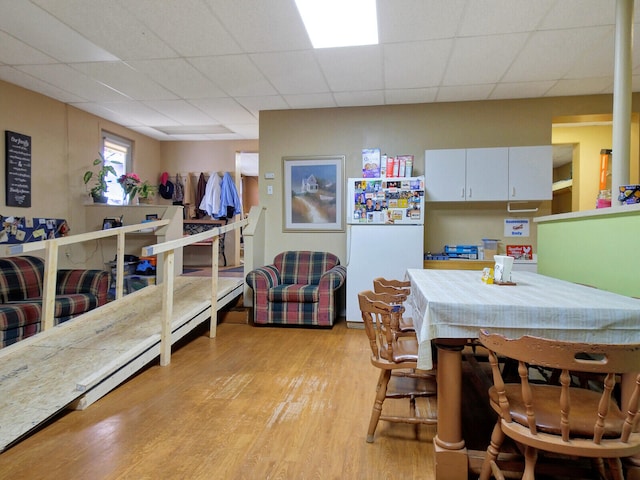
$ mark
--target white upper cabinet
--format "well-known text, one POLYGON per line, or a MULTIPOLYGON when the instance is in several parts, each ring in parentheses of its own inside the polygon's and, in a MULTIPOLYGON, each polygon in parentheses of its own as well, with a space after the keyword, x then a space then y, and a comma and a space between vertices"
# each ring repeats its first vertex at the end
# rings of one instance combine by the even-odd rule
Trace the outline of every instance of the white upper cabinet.
POLYGON ((532 147, 509 147, 429 150, 425 150, 425 179, 426 201, 436 202, 449 201, 491 201, 542 200, 551 199, 552 175, 552 159, 551 146, 536 146, 532 147))
POLYGON ((444 149, 442 150, 429 150, 425 151, 425 201, 464 201, 466 198, 466 149, 444 149))
POLYGON ((509 195, 508 200, 552 200, 552 182, 553 170, 552 145, 541 146, 509 147, 509 195))
POLYGON ((474 149, 467 149, 466 156, 466 201, 488 201, 505 200, 508 191, 507 187, 509 163, 509 152, 508 148, 478 148, 474 149))

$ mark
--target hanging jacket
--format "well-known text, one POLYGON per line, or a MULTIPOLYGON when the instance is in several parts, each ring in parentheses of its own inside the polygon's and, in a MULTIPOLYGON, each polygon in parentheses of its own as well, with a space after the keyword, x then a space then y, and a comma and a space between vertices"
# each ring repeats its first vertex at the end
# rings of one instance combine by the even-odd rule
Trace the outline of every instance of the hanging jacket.
POLYGON ((221 187, 221 192, 220 205, 215 218, 231 218, 234 216, 242 213, 242 205, 235 184, 231 176, 227 171, 223 177, 221 187))
POLYGON ((175 203, 182 204, 184 201, 184 187, 182 178, 179 172, 176 176, 174 192, 173 197, 173 202, 175 203))
POLYGON ((206 184, 204 194, 198 208, 213 218, 216 215, 220 208, 221 188, 221 178, 216 172, 212 172, 206 184))

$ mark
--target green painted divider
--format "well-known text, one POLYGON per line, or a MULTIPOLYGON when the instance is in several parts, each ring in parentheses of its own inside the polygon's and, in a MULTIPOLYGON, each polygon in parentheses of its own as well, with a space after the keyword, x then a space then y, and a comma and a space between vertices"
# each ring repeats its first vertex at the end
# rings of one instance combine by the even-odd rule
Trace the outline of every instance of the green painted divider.
POLYGON ((574 282, 586 284, 605 290, 633 297, 640 297, 640 209, 635 206, 628 207, 613 207, 606 212, 599 210, 588 212, 577 212, 578 216, 572 218, 572 214, 559 215, 557 220, 552 216, 535 219, 538 223, 538 273, 574 282))

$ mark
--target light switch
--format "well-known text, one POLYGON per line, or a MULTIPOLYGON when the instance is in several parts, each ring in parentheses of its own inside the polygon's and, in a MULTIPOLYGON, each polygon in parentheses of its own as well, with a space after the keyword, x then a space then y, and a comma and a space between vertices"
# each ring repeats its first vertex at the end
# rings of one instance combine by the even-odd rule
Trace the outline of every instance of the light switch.
POLYGON ((264 175, 265 179, 274 179, 275 177, 275 173, 271 172, 266 172, 264 175))
POLYGON ((267 188, 267 193, 268 195, 272 195, 273 193, 273 187, 272 185, 268 185, 267 188))

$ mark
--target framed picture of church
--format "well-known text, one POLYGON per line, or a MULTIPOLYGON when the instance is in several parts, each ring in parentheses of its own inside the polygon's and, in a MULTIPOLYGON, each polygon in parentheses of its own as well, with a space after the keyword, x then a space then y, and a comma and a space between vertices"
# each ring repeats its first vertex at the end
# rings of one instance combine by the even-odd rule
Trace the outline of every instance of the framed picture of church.
POLYGON ((283 231, 312 231, 317 232, 344 231, 343 199, 345 155, 335 155, 333 156, 283 157, 283 177, 284 181, 283 198, 284 215, 283 231))

